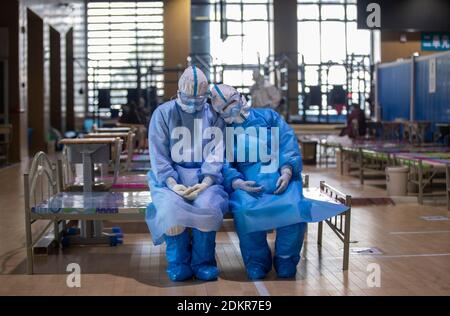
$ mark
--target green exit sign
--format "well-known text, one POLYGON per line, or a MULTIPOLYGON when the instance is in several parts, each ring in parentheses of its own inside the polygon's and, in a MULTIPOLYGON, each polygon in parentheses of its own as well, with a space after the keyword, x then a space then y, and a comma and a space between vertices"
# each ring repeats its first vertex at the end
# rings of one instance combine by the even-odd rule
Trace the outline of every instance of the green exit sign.
POLYGON ((422 32, 421 39, 421 46, 422 50, 427 51, 443 51, 450 50, 450 32, 422 32))

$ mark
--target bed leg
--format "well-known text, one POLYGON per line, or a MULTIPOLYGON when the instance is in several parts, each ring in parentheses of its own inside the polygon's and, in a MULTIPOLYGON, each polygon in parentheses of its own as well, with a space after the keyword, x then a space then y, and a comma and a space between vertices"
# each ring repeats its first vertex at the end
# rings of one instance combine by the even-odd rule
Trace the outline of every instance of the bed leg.
POLYGON ((130 171, 131 169, 132 158, 134 153, 134 133, 130 130, 128 134, 127 141, 127 150, 128 156, 127 154, 126 168, 125 166, 126 171, 130 171))
POLYGON ((343 271, 348 270, 349 264, 349 256, 350 236, 350 226, 351 214, 351 210, 348 210, 345 215, 345 227, 344 240, 343 259, 343 271))
POLYGON ((54 238, 57 244, 59 245, 60 243, 60 235, 59 226, 59 222, 58 220, 54 220, 54 238))
POLYGON ((322 163, 322 154, 323 146, 319 140, 319 158, 318 156, 319 167, 321 167, 322 163))
POLYGON ((30 207, 30 202, 29 198, 30 194, 29 189, 29 183, 28 174, 24 174, 24 182, 25 204, 25 220, 26 242, 27 265, 27 274, 31 275, 32 273, 33 275, 33 263, 32 242, 32 232, 31 228, 30 207))
POLYGON ((364 183, 364 178, 363 161, 363 154, 361 149, 360 148, 359 155, 359 170, 360 184, 363 185, 364 183))
POLYGON ((447 206, 447 210, 450 211, 450 166, 448 163, 446 166, 446 188, 447 206))
POLYGON ((419 204, 423 204, 423 188, 424 190, 423 183, 423 167, 422 162, 423 161, 419 160, 418 165, 418 185, 419 183, 418 202, 419 204))
POLYGON ((322 221, 318 223, 318 236, 317 243, 320 247, 322 245, 322 241, 323 225, 323 221, 322 221))

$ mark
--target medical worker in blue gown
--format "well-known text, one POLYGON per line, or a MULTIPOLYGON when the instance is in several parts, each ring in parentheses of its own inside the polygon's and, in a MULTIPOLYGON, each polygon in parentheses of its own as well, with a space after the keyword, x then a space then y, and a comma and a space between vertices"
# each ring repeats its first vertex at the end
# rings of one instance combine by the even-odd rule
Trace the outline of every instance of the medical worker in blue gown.
POLYGON ((266 239, 266 231, 276 229, 275 251, 273 261, 277 276, 281 278, 290 278, 295 276, 307 222, 319 221, 346 210, 340 206, 304 199, 302 191, 302 160, 297 138, 292 128, 272 109, 252 109, 243 97, 232 87, 220 83, 212 88, 212 106, 230 127, 235 128, 235 134, 228 135, 226 150, 230 151, 230 137, 234 137, 233 144, 233 154, 227 153, 228 162, 224 166, 224 186, 230 194, 230 209, 233 213, 235 225, 240 242, 240 248, 249 279, 263 279, 272 267, 272 255, 266 239), (253 142, 266 149, 276 163, 275 168, 268 168, 269 163, 258 154, 256 161, 250 159, 251 153, 256 151, 249 145, 253 142), (244 148, 239 147, 237 127, 247 131, 253 127, 257 134, 245 133, 244 148), (272 138, 274 128, 278 128, 278 151, 272 151, 272 146, 276 140, 272 138), (239 158, 239 153, 245 150, 245 159, 239 158), (261 137, 264 132, 267 137, 261 137))
MULTIPOLYGON (((208 92, 208 80, 200 69, 193 66, 186 69, 179 80, 177 98, 158 106, 152 116, 149 128, 149 147, 151 163, 151 170, 148 175, 152 201, 147 210, 146 218, 155 246, 166 241, 166 256, 168 263, 167 274, 172 281, 182 281, 194 277, 201 280, 215 280, 219 274, 215 258, 215 240, 216 232, 222 224, 223 215, 228 209, 228 196, 222 185, 223 148, 222 159, 216 159, 221 153, 211 146, 209 151, 204 148, 213 139, 203 139, 205 130, 209 128, 223 129, 223 122, 207 102, 208 92)), ((222 142, 221 132, 216 140, 222 142)))

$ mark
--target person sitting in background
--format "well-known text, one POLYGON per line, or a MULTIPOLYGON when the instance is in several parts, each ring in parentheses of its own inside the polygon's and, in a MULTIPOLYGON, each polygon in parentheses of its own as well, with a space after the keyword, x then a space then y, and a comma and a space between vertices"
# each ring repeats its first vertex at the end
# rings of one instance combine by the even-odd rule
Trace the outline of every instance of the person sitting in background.
POLYGON ((141 122, 138 115, 135 102, 131 102, 122 106, 122 114, 119 120, 120 123, 131 124, 141 124, 141 122))
POLYGON ((351 138, 355 138, 364 137, 366 133, 366 120, 364 112, 357 103, 353 103, 351 109, 350 113, 347 119, 347 125, 341 132, 340 136, 344 136, 347 135, 351 138))
POLYGON ((146 105, 146 100, 142 97, 140 97, 139 100, 139 104, 137 108, 137 114, 140 121, 144 126, 148 126, 150 121, 150 111, 148 107, 146 105))

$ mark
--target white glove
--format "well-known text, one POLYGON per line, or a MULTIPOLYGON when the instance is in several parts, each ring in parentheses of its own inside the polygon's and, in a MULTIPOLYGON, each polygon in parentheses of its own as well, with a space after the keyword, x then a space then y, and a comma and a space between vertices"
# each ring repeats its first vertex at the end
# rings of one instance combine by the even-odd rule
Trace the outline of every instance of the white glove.
POLYGON ((185 186, 181 184, 178 184, 174 178, 170 177, 166 179, 166 184, 169 189, 181 196, 184 197, 185 193, 188 188, 185 186))
POLYGON ((261 186, 256 186, 256 182, 254 181, 245 181, 241 179, 237 179, 232 182, 232 188, 235 190, 240 189, 245 191, 248 192, 256 193, 261 191, 264 188, 261 186))
POLYGON ((292 177, 292 172, 291 167, 283 167, 281 170, 281 175, 278 179, 276 185, 277 189, 274 192, 274 194, 280 194, 284 192, 288 186, 290 181, 292 177))
POLYGON ((201 183, 199 183, 193 186, 188 188, 184 193, 184 198, 190 200, 195 200, 201 192, 205 190, 209 187, 214 183, 213 178, 209 176, 206 176, 201 183))

